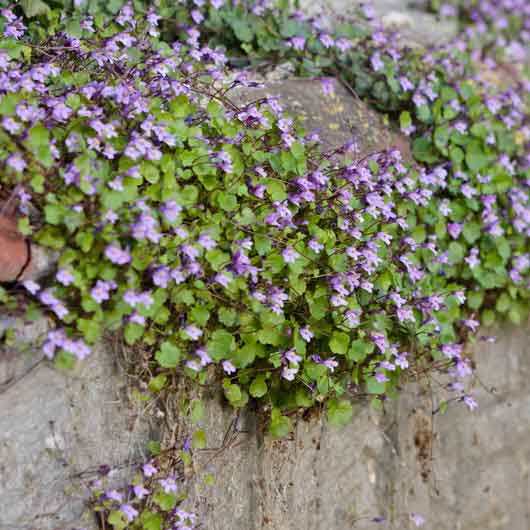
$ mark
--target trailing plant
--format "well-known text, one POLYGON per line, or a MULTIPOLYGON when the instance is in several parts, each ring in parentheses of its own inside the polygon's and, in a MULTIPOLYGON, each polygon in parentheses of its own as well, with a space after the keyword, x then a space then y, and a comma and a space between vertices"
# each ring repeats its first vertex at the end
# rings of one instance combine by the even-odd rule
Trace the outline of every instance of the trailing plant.
MULTIPOLYGON (((190 3, 152 9, 140 4, 90 4, 66 16, 53 3, 4 9, 0 23, 0 130, 1 194, 19 200, 19 231, 61 254, 55 277, 0 289, 4 307, 32 320, 45 315, 57 324, 42 346, 48 357, 63 365, 86 357, 104 334, 111 333, 139 351, 140 371, 146 382, 142 400, 171 387, 172 380, 184 377, 201 385, 219 384, 233 407, 243 407, 252 399, 268 414, 270 434, 284 437, 291 428, 290 413, 324 402, 331 423, 346 424, 352 416, 350 396, 371 396, 375 407, 396 394, 403 380, 436 372, 451 375, 445 404, 463 401, 471 410, 477 405, 462 383, 473 373, 463 347, 481 324, 492 324, 499 312, 519 324, 529 311, 530 178, 528 105, 523 67, 517 70, 507 87, 481 75, 481 67, 500 59, 501 37, 488 49, 475 25, 455 45, 426 53, 402 48, 395 36, 383 32, 376 22, 347 24, 333 34, 287 6, 235 5, 213 2, 190 9, 190 3), (228 72, 227 64, 261 68, 288 61, 299 75, 321 77, 323 95, 331 95, 339 82, 386 112, 411 140, 414 165, 394 149, 359 158, 352 144, 325 153, 316 134, 300 129, 273 97, 243 104, 234 89, 250 91, 256 84, 241 73, 228 72)), ((177 496, 166 507, 146 496, 146 506, 117 492, 106 492, 96 484, 96 506, 116 528, 145 524, 193 527, 194 517, 176 511, 177 496)), ((161 480, 144 487, 161 500, 168 492, 161 480)), ((204 446, 203 431, 197 431, 196 447, 204 446)), ((138 477, 132 488, 146 486, 138 477)))
POLYGON ((151 393, 162 389, 176 372, 206 384, 209 366, 218 367, 226 397, 237 408, 253 397, 271 409, 270 431, 275 435, 286 435, 291 421, 281 412, 327 399, 330 420, 343 424, 352 414, 346 395, 353 391, 383 396, 392 395, 403 372, 415 374, 435 366, 462 376, 470 373, 469 361, 462 356, 460 323, 474 331, 478 323, 461 311, 467 285, 448 281, 447 269, 467 267, 439 262, 435 235, 428 237, 421 217, 438 211, 432 196, 441 170, 407 169, 397 151, 375 153, 364 160, 346 159, 350 145, 331 153, 321 153, 316 135, 301 133, 273 99, 238 106, 226 96, 229 88, 244 83, 238 78, 227 85, 221 73, 225 60, 220 51, 198 45, 197 34, 191 31, 187 43, 168 45, 158 39, 156 14, 138 19, 127 5, 115 20, 100 27, 88 18, 72 36, 65 27, 37 46, 23 40, 21 22, 11 11, 3 11, 4 36, 20 31, 4 41, 4 83, 0 105, 4 164, 3 187, 15 190, 23 206, 30 201, 43 212, 42 226, 32 226, 28 216, 20 218, 19 229, 42 245, 60 250, 59 271, 51 284, 24 283, 32 299, 27 305, 27 318, 46 310, 62 326, 50 333, 43 347, 47 356, 63 362, 87 356, 104 331, 123 332, 123 340, 130 345, 141 343, 148 354, 151 393))

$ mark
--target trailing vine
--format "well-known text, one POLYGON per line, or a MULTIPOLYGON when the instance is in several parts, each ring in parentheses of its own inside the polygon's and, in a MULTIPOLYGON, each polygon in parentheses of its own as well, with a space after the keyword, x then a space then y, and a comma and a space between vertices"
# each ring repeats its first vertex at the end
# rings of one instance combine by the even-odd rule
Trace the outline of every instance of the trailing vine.
MULTIPOLYGON (((483 75, 483 68, 501 64, 506 31, 516 28, 527 43, 530 14, 507 18, 495 40, 483 37, 482 25, 498 25, 498 18, 469 2, 459 6, 473 22, 454 45, 427 51, 402 47, 396 36, 383 31, 370 13, 331 32, 284 4, 231 4, 213 0, 209 3, 147 6, 120 2, 90 3, 65 15, 51 3, 37 2, 2 10, 0 51, 0 192, 19 201, 19 232, 61 253, 55 277, 0 288, 0 297, 6 308, 31 320, 45 314, 57 324, 42 346, 47 357, 65 365, 86 357, 105 334, 112 333, 143 352, 144 400, 168 387, 175 377, 185 377, 201 385, 220 384, 228 401, 238 409, 254 399, 269 416, 269 433, 280 438, 291 431, 291 412, 324 402, 329 420, 339 426, 351 420, 351 395, 369 394, 375 406, 396 395, 403 380, 435 373, 450 374, 445 404, 462 401, 470 410, 478 406, 465 384, 473 372, 464 348, 481 324, 491 325, 500 314, 520 324, 529 310, 530 138, 526 66, 512 70, 508 85, 483 75), (360 157, 351 143, 326 153, 317 134, 302 130, 273 97, 243 104, 232 94, 235 88, 253 89, 252 75, 231 71, 229 65, 263 68, 289 61, 298 75, 321 78, 324 96, 339 82, 383 111, 410 139, 415 162, 406 161, 396 148, 360 157)), ((119 529, 139 512, 118 508, 112 524, 119 529)), ((112 497, 99 491, 105 511, 114 506, 112 497)), ((521 59, 521 51, 513 40, 507 55, 521 59)), ((176 504, 166 510, 174 517, 176 504)))

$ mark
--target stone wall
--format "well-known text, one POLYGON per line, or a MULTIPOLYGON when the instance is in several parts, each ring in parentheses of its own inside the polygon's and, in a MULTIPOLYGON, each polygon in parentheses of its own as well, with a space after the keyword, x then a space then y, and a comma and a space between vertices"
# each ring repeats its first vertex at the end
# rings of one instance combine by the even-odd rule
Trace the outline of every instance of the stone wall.
MULTIPOLYGON (((200 427, 206 431, 210 450, 195 454, 194 466, 202 472, 181 486, 189 491, 188 507, 197 510, 205 530, 332 530, 381 528, 369 519, 382 514, 392 522, 388 528, 410 528, 401 515, 412 511, 424 515, 428 530, 530 529, 530 386, 530 329, 505 326, 499 330, 497 344, 479 342, 473 352, 477 365, 475 393, 481 407, 472 413, 456 403, 443 414, 431 415, 440 391, 411 382, 396 403, 389 403, 384 411, 375 411, 366 403, 355 404, 353 422, 343 429, 331 428, 320 414, 298 422, 290 439, 275 441, 264 435, 252 411, 242 413, 237 431, 223 450, 219 450, 235 414, 213 394, 200 427), (216 484, 207 487, 202 480, 206 472, 214 475, 216 484)), ((147 439, 155 435, 133 406, 128 406, 124 389, 126 380, 115 365, 116 357, 102 347, 74 373, 63 375, 42 362, 0 394, 0 530, 48 530, 96 527, 84 508, 85 484, 99 464, 119 465, 145 459, 147 439)), ((115 477, 118 483, 127 475, 128 467, 115 477)))

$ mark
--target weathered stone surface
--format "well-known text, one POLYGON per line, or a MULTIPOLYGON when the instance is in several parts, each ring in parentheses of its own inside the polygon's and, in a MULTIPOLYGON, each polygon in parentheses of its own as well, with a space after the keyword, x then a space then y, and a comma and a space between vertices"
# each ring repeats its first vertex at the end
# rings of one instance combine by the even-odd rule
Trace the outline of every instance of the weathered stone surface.
POLYGON ((324 96, 320 82, 316 80, 296 78, 265 82, 265 88, 247 89, 238 91, 237 96, 240 101, 247 103, 266 97, 278 97, 280 103, 291 116, 299 121, 308 132, 316 131, 320 136, 324 148, 335 148, 353 140, 356 144, 358 157, 362 157, 374 152, 393 147, 399 147, 404 155, 410 157, 408 143, 401 137, 390 130, 380 115, 347 90, 340 82, 335 80, 335 93, 330 96, 324 96))
MULTIPOLYGON (((421 3, 408 2, 404 0, 373 0, 367 4, 373 7, 376 16, 386 28, 398 30, 401 36, 401 41, 404 45, 417 46, 439 45, 450 41, 457 33, 457 22, 453 19, 442 19, 422 9, 421 3)), ((355 16, 356 12, 360 5, 368 3, 354 0, 301 0, 301 9, 311 15, 318 16, 324 27, 333 28, 337 25, 337 16, 355 16)))
MULTIPOLYGON (((411 512, 422 514, 427 520, 425 528, 429 530, 487 530, 510 528, 523 530, 529 528, 530 514, 529 472, 530 468, 530 390, 527 383, 530 373, 530 329, 507 326, 499 331, 497 344, 477 343, 474 354, 478 367, 474 393, 481 406, 471 414, 462 404, 453 403, 445 414, 431 414, 443 393, 414 384, 409 385, 397 402, 388 406, 385 414, 373 412, 367 405, 356 405, 353 423, 342 430, 329 427, 321 416, 298 422, 292 438, 276 442, 262 434, 254 416, 248 413, 243 418, 241 429, 248 432, 239 434, 221 451, 199 454, 198 464, 202 471, 212 473, 216 478, 215 486, 207 487, 199 479, 188 484, 191 502, 208 530, 251 530, 379 528, 370 518, 382 514, 399 529, 413 527, 405 515, 411 512)), ((213 398, 201 425, 213 447, 220 447, 235 416, 213 398)))
MULTIPOLYGON (((94 520, 85 513, 86 480, 95 476, 91 472, 101 464, 122 465, 132 460, 145 457, 148 426, 134 417, 134 411, 128 407, 124 385, 125 379, 120 376, 113 357, 108 350, 100 348, 72 372, 64 375, 42 361, 24 377, 19 371, 17 384, 0 387, 0 529, 5 530, 70 530, 75 527, 94 528, 94 520)), ((10 376, 6 365, 14 362, 3 356, 0 360, 0 374, 10 376)), ((114 479, 119 482, 122 477, 118 473, 114 479)))

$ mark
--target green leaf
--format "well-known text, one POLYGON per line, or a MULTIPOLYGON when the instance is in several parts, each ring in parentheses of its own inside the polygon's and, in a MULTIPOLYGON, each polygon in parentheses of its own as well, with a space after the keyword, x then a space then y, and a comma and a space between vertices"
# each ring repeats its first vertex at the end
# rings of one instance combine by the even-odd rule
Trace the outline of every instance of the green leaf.
POLYGON ((348 349, 349 341, 349 337, 346 333, 338 332, 333 332, 333 333, 329 341, 329 345, 330 349, 333 353, 340 354, 346 354, 348 349))
POLYGON ((151 378, 148 385, 148 389, 152 392, 157 392, 163 389, 165 386, 167 382, 167 376, 163 374, 158 375, 158 376, 151 378))
POLYGON ((509 310, 512 305, 512 301, 509 295, 505 292, 503 292, 499 297, 496 302, 496 309, 501 313, 505 313, 509 310))
POLYGON ((154 503, 158 505, 163 511, 169 511, 173 509, 176 505, 177 500, 176 496, 172 493, 167 493, 163 490, 159 490, 152 498, 154 503))
POLYGON ((142 336, 145 331, 143 327, 138 324, 130 322, 125 325, 124 331, 124 335, 125 341, 128 345, 132 345, 136 343, 142 336))
POLYGON ((179 347, 175 345, 168 341, 162 343, 160 350, 158 350, 155 355, 155 358, 160 366, 166 368, 175 368, 178 364, 182 356, 182 353, 179 347))
POLYGON ((191 406, 191 420, 193 424, 197 424, 202 418, 204 415, 204 406, 202 401, 198 399, 196 399, 192 401, 191 406))
POLYGON ((347 400, 333 399, 328 402, 327 407, 327 416, 329 421, 332 425, 339 426, 344 426, 348 424, 351 420, 353 415, 353 411, 351 403, 347 400))
POLYGON ((466 163, 471 170, 477 172, 485 168, 488 164, 488 158, 485 154, 479 141, 471 141, 466 148, 466 155, 465 157, 466 163))
POLYGON ((367 357, 368 353, 372 352, 374 348, 373 343, 362 339, 358 339, 352 342, 347 354, 348 359, 359 363, 363 361, 367 357))
POLYGON ((50 15, 51 11, 50 7, 46 3, 41 0, 20 0, 20 4, 23 10, 26 17, 31 18, 44 15, 50 15))
POLYGON ((292 424, 290 419, 286 416, 281 415, 281 412, 277 409, 273 409, 268 429, 269 433, 275 438, 281 438, 287 436, 292 428, 292 424))
POLYGON ((478 223, 470 222, 465 222, 463 228, 462 232, 464 237, 468 243, 472 244, 478 239, 480 238, 481 234, 481 227, 478 223))
POLYGON ((256 398, 263 397, 268 392, 268 388, 263 375, 260 375, 255 378, 251 384, 249 389, 250 395, 256 398))
POLYGON ((111 511, 107 519, 108 523, 112 525, 114 529, 118 530, 122 530, 126 528, 128 524, 126 516, 121 510, 115 510, 111 511))
POLYGON ((144 512, 145 515, 142 514, 142 518, 143 530, 163 530, 163 518, 161 514, 149 513, 144 512))
POLYGON ((212 333, 211 338, 207 343, 207 350, 214 360, 218 361, 229 356, 231 352, 235 347, 235 341, 233 336, 230 332, 223 330, 217 330, 212 333))
POLYGON ((207 439, 206 434, 202 431, 197 431, 193 434, 192 439, 192 447, 195 449, 203 449, 206 447, 207 443, 207 439))

